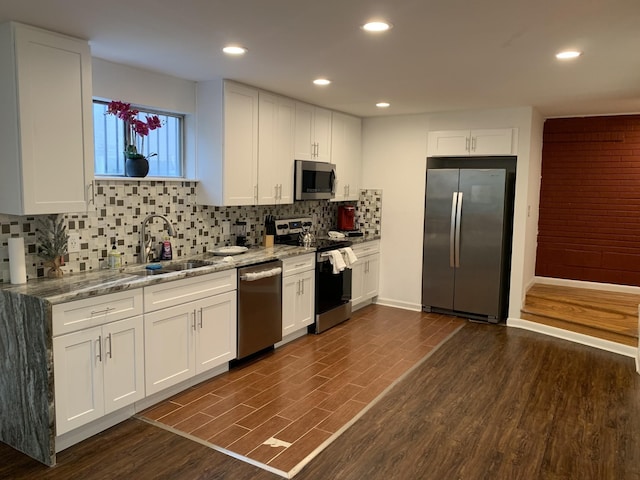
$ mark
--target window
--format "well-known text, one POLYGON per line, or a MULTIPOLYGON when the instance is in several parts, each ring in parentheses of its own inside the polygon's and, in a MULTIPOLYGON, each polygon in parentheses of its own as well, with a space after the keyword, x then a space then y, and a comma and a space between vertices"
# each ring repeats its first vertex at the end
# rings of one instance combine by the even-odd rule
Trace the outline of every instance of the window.
MULTIPOLYGON (((143 154, 149 158, 149 176, 158 177, 183 177, 182 145, 184 117, 171 113, 140 109, 139 118, 144 119, 145 115, 158 115, 162 123, 162 127, 149 132, 149 136, 145 137, 143 154), (149 157, 153 152, 158 155, 149 157)), ((115 116, 106 114, 108 102, 94 101, 93 106, 94 127, 95 175, 116 176, 124 176, 124 143, 125 129, 124 122, 115 116)))

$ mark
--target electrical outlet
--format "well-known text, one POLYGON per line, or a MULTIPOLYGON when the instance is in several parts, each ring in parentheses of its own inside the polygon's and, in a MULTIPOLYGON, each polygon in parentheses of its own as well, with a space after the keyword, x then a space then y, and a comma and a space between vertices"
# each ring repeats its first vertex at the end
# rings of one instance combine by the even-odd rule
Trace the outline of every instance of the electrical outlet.
POLYGON ((75 233, 72 233, 68 235, 68 246, 67 244, 68 253, 75 253, 80 252, 80 239, 79 234, 75 233))

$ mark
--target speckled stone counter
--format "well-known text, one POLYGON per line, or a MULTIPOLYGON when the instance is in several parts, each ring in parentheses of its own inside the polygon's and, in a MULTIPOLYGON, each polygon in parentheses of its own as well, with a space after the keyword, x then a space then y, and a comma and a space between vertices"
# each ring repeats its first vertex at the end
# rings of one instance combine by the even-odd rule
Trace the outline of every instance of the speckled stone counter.
POLYGON ((62 303, 133 288, 138 288, 154 284, 186 278, 273 260, 312 252, 315 250, 295 246, 277 245, 271 248, 255 247, 250 249, 245 253, 228 257, 215 256, 209 253, 165 263, 182 263, 189 260, 205 260, 213 264, 204 267, 167 273, 159 275, 148 275, 144 265, 131 265, 118 270, 105 270, 67 275, 57 279, 42 278, 30 281, 23 285, 0 285, 0 290, 9 293, 24 295, 44 300, 52 304, 62 303))
MULTIPOLYGON (((58 279, 37 279, 22 285, 0 285, 0 361, 2 365, 0 372, 0 404, 4 406, 0 412, 0 440, 48 465, 55 465, 55 419, 52 338, 52 305, 111 293, 245 266, 315 252, 315 248, 307 249, 295 246, 276 245, 270 248, 255 247, 240 255, 221 257, 208 253, 165 263, 182 263, 188 260, 205 260, 212 263, 203 267, 161 274, 148 274, 144 265, 131 265, 117 271, 110 270, 66 275, 58 279)), ((349 238, 355 243, 379 239, 369 236, 349 238)))

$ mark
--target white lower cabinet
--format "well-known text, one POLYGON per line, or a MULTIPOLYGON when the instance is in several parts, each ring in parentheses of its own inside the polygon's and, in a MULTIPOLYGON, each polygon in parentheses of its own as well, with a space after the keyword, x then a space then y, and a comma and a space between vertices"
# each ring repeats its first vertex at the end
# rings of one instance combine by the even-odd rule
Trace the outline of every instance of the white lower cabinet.
POLYGON ((373 241, 354 245, 352 248, 358 259, 352 266, 352 306, 356 307, 360 304, 370 301, 378 295, 379 283, 379 241, 373 241))
POLYGON ((153 310, 145 314, 145 383, 147 395, 151 395, 236 358, 236 291, 235 270, 221 272, 145 287, 145 308, 153 310), (221 289, 228 291, 211 295, 221 289), (161 302, 164 308, 156 308, 161 302))
POLYGON ((283 337, 299 330, 313 323, 314 319, 315 284, 315 253, 283 260, 282 318, 283 329, 282 333, 283 337))
POLYGON ((90 422, 145 397, 144 384, 143 324, 142 315, 54 337, 53 341, 55 388, 56 434, 60 435, 90 422))

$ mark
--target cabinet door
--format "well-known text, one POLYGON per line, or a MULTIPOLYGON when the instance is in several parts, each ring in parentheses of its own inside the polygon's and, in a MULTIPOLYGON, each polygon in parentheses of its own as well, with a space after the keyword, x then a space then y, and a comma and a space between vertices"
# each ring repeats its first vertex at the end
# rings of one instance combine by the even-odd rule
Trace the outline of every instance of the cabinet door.
POLYGON ((137 316, 112 323, 103 326, 103 350, 105 415, 145 397, 144 378, 144 359, 143 316, 137 316))
POLYGON ((225 165, 223 169, 224 179, 224 205, 253 205, 257 203, 258 127, 258 91, 237 84, 225 83, 224 90, 224 159, 225 165))
POLYGON ((296 308, 298 301, 299 293, 301 288, 300 283, 300 276, 297 274, 282 278, 282 333, 283 337, 297 330, 296 308))
POLYGON ((295 113, 295 101, 262 92, 260 92, 259 118, 258 193, 258 204, 269 204, 292 203, 294 157, 295 113))
POLYGON ((332 111, 316 107, 314 109, 314 120, 313 124, 314 140, 316 144, 315 151, 315 161, 331 162, 331 145, 332 139, 331 135, 332 111))
POLYGON ((359 258, 352 266, 352 305, 356 305, 364 300, 364 284, 365 266, 366 258, 359 258))
POLYGON ((195 337, 196 367, 196 374, 203 372, 236 358, 236 291, 214 296, 197 303, 196 317, 197 321, 197 332, 195 337))
POLYGON ((376 254, 365 257, 366 262, 365 267, 363 290, 363 295, 364 299, 370 299, 375 297, 378 295, 379 279, 379 254, 376 254))
POLYGON ((361 171, 361 119, 333 111, 332 117, 331 162, 336 165, 337 177, 336 194, 333 201, 358 200, 361 171))
POLYGON ((145 333, 144 337, 145 353, 145 382, 146 394, 150 395, 176 384, 193 376, 195 372, 194 334, 196 326, 196 310, 192 304, 185 304, 145 314, 145 333))
POLYGON ((471 136, 470 155, 508 155, 512 154, 513 138, 513 129, 481 129, 479 130, 471 130, 471 136))
POLYGON ((10 104, 18 110, 14 110, 3 104, 0 138, 8 172, 0 182, 0 204, 5 213, 22 214, 41 214, 86 211, 87 188, 93 177, 93 145, 91 55, 88 42, 19 24, 9 23, 2 27, 0 41, 9 43, 12 32, 14 36, 15 59, 10 56, 0 56, 2 70, 8 73, 15 70, 15 76, 5 83, 8 77, 2 76, 0 88, 10 87, 6 94, 13 97, 10 104))
POLYGON ((101 326, 64 335, 53 337, 55 392, 56 435, 60 435, 99 418, 104 414, 103 380, 103 372, 102 361, 104 357, 102 346, 101 326))
POLYGON ((297 330, 302 327, 310 325, 314 322, 314 311, 315 289, 315 271, 309 271, 296 275, 299 277, 300 285, 300 292, 297 296, 296 309, 296 316, 297 330))
POLYGON ((294 158, 297 160, 313 160, 315 150, 314 146, 315 140, 313 133, 314 108, 312 105, 296 102, 295 111, 295 147, 294 158))
POLYGON ((433 131, 428 133, 427 156, 465 156, 469 154, 470 142, 470 134, 469 130, 455 130, 451 131, 433 131))

